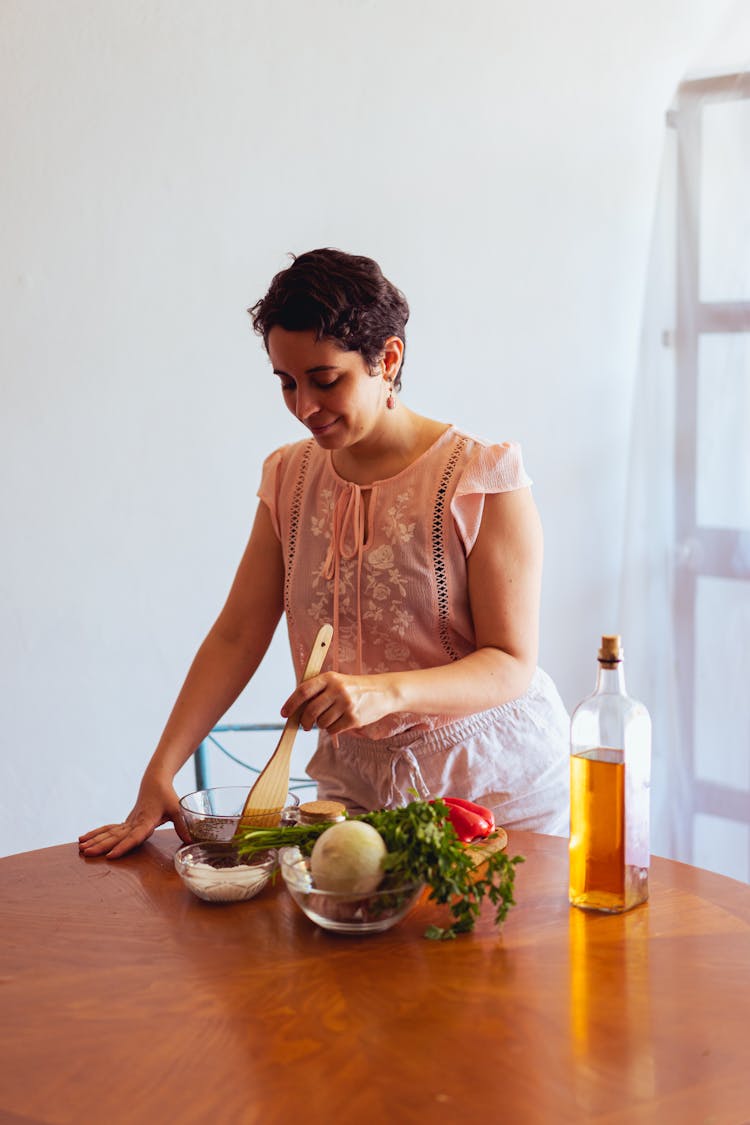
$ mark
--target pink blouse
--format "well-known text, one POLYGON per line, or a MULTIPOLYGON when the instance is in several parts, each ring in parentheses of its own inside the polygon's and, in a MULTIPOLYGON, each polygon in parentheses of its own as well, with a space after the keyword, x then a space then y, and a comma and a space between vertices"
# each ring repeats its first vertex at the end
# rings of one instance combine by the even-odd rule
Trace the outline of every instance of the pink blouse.
MULTIPOLYGON (((310 439, 282 447, 265 459, 259 496, 267 505, 285 557, 284 602, 295 672, 300 677, 319 626, 329 620, 334 626, 334 640, 330 667, 352 674, 421 669, 447 664, 473 652, 476 647, 468 594, 467 560, 479 532, 485 495, 530 486, 518 443, 490 444, 450 427, 416 460, 396 476, 364 486, 343 480, 334 469, 330 454, 310 439), (371 492, 366 522, 363 492, 371 492)), ((407 729, 433 729, 453 721, 456 717, 402 713, 388 716, 360 730, 367 738, 386 738, 407 729)))

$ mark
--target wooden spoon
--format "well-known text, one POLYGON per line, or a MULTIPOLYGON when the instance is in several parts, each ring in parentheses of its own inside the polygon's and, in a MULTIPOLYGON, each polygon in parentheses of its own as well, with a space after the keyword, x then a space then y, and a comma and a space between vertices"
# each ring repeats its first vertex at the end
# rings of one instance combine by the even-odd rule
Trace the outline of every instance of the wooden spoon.
MULTIPOLYGON (((291 753, 300 722, 300 710, 289 716, 274 752, 254 783, 247 797, 235 835, 248 826, 267 827, 278 825, 280 812, 283 807, 288 790, 291 753)), ((325 624, 319 629, 302 677, 303 682, 316 676, 320 671, 330 646, 333 630, 331 624, 325 624)))

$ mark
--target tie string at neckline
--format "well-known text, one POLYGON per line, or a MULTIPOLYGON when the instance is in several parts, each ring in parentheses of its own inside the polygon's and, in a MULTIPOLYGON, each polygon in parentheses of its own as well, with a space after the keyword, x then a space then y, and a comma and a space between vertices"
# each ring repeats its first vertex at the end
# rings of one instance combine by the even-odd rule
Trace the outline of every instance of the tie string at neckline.
POLYGON ((333 621, 334 637, 333 670, 339 670, 339 611, 340 589, 340 564, 342 559, 350 561, 356 558, 357 638, 357 673, 362 673, 361 584, 361 575, 365 535, 365 507, 360 486, 352 482, 347 482, 340 492, 334 506, 330 541, 323 566, 323 574, 328 581, 333 580, 333 621))

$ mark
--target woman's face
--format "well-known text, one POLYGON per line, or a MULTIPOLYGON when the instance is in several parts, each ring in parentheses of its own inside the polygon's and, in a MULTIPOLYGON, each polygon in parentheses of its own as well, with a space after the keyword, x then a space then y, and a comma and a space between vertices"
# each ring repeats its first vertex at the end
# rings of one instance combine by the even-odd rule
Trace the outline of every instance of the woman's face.
POLYGON ((386 414, 386 400, 389 390, 385 370, 372 375, 360 352, 342 350, 335 342, 325 339, 316 340, 314 331, 290 331, 275 325, 268 335, 268 351, 274 371, 280 382, 286 406, 311 432, 320 446, 332 450, 347 448, 376 434, 384 422, 386 414))

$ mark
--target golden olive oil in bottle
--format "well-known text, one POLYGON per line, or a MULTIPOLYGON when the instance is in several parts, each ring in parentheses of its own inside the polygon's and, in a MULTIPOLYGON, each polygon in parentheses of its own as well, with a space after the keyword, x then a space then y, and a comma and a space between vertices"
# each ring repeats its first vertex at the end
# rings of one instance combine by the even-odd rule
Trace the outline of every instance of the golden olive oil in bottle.
POLYGON ((569 897, 571 904, 586 909, 610 912, 624 912, 648 899, 651 724, 646 707, 626 695, 623 662, 623 651, 619 636, 603 636, 595 691, 576 708, 571 719, 571 793, 569 863, 569 897))

